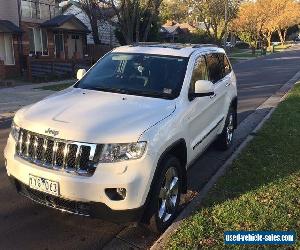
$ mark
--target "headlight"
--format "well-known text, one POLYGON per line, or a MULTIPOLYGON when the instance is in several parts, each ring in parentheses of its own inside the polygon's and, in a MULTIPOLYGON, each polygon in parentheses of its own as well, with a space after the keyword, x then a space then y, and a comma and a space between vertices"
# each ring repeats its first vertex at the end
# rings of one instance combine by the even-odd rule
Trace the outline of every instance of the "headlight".
POLYGON ((11 134, 13 138, 17 141, 18 141, 19 137, 20 128, 13 122, 12 123, 11 130, 11 134))
POLYGON ((116 162, 130 160, 137 159, 141 158, 145 151, 145 150, 147 143, 145 142, 138 142, 136 143, 132 143, 112 144, 108 144, 104 145, 104 147, 100 156, 99 162, 106 163, 116 162))

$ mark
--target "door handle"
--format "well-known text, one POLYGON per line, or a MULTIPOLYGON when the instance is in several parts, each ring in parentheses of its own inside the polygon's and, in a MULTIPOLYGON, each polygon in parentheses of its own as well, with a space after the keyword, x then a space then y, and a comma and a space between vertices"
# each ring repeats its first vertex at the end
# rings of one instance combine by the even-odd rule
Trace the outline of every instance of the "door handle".
POLYGON ((210 99, 212 99, 216 97, 217 95, 215 92, 214 94, 210 96, 210 99))
POLYGON ((225 85, 226 87, 231 86, 229 85, 231 84, 229 80, 225 85))

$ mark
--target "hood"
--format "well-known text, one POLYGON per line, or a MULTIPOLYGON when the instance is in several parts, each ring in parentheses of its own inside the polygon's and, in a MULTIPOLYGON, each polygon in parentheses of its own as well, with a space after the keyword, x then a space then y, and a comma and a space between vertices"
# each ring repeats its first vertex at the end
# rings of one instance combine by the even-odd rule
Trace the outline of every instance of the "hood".
POLYGON ((165 118, 174 112, 176 106, 174 100, 167 100, 163 99, 104 92, 74 88, 70 88, 51 96, 37 103, 22 109, 16 114, 15 121, 17 125, 28 130, 41 134, 47 134, 46 131, 53 130, 58 131, 57 138, 69 140, 93 143, 124 143, 137 141, 140 136, 144 131, 165 118))

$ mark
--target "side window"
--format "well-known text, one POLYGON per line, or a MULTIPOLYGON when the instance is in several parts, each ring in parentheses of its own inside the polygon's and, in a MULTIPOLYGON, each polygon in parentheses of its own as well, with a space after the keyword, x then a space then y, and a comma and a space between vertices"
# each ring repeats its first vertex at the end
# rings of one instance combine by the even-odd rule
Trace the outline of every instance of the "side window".
POLYGON ((195 63, 192 76, 190 90, 193 91, 194 91, 195 83, 196 81, 201 80, 208 80, 208 73, 207 68, 206 61, 204 56, 202 56, 198 58, 195 63))
POLYGON ((231 73, 232 69, 228 59, 226 55, 224 55, 224 62, 225 72, 225 76, 231 73))
POLYGON ((209 80, 213 82, 214 83, 218 82, 219 80, 223 78, 224 68, 223 63, 220 62, 220 59, 219 54, 215 53, 214 53, 206 56, 208 72, 209 76, 209 80))

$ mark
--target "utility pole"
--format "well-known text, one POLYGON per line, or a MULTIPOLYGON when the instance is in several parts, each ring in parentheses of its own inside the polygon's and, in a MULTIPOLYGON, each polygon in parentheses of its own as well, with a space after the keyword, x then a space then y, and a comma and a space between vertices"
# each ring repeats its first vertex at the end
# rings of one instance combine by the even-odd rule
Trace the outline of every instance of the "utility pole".
POLYGON ((228 1, 230 0, 225 0, 225 25, 224 40, 224 48, 226 51, 227 47, 226 45, 228 33, 227 25, 228 21, 228 7, 229 9, 228 3, 229 5, 228 1))

